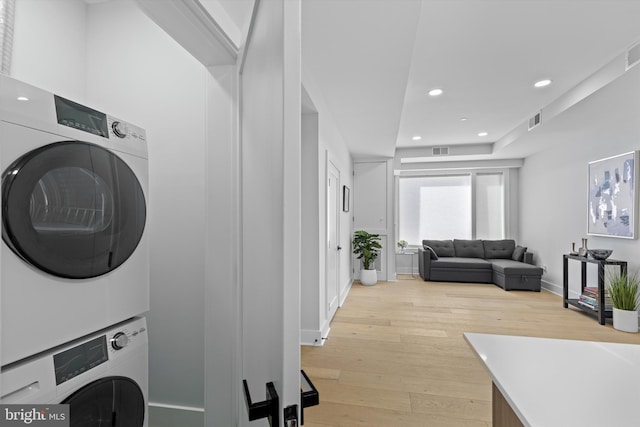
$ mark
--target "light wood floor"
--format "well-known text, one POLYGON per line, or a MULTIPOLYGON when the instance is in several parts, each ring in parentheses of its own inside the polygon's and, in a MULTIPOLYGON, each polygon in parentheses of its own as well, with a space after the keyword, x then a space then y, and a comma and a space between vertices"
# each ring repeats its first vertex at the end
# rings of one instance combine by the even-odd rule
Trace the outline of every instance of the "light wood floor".
POLYGON ((350 426, 366 427, 387 426, 471 427, 491 425, 491 380, 462 336, 463 332, 472 332, 640 344, 640 335, 616 331, 609 324, 602 326, 594 319, 572 308, 563 309, 561 297, 547 292, 505 291, 493 285, 425 282, 419 279, 382 282, 370 288, 355 282, 344 305, 338 311, 332 323, 329 338, 323 347, 302 347, 302 367, 319 390, 320 405, 305 409, 305 427, 350 426))

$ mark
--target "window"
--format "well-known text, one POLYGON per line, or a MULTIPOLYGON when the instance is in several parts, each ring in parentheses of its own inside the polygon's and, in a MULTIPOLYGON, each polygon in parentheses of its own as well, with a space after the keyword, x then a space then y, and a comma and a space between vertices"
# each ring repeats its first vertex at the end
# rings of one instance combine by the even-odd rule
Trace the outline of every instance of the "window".
POLYGON ((423 239, 500 239, 504 237, 505 222, 504 175, 501 171, 492 173, 469 173, 454 175, 409 176, 399 178, 398 216, 399 240, 405 240, 411 245, 420 245, 423 239))
POLYGON ((476 216, 476 234, 475 238, 480 239, 500 239, 504 237, 504 196, 503 173, 476 174, 476 188, 475 186, 476 202, 475 210, 476 216))

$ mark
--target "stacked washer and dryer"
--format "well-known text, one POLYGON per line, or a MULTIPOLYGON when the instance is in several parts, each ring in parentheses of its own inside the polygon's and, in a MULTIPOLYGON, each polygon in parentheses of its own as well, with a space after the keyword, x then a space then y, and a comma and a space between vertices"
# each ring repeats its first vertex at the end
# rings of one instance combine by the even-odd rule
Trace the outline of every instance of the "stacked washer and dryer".
POLYGON ((149 308, 149 260, 145 228, 148 185, 148 164, 146 135, 143 129, 83 105, 4 76, 0 75, 0 167, 2 171, 2 238, 0 274, 1 333, 0 350, 0 403, 33 404, 70 403, 71 426, 100 426, 147 427, 148 379, 148 354, 146 320, 142 316, 149 308))

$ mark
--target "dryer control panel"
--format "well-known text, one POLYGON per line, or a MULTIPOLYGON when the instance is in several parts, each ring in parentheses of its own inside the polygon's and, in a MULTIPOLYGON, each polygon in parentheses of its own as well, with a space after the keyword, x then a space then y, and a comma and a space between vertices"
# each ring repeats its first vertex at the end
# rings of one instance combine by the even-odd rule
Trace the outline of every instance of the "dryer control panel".
POLYGON ((106 114, 61 97, 54 95, 57 120, 59 124, 106 138, 109 138, 107 119, 106 114))

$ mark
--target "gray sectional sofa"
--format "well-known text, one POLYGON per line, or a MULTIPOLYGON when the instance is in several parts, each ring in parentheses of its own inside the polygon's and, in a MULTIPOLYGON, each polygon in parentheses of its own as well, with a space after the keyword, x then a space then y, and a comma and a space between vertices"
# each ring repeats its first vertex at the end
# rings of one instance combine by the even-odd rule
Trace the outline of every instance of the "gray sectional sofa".
POLYGON ((540 291, 542 268, 533 265, 533 253, 527 252, 527 248, 516 245, 514 240, 507 239, 501 240, 423 240, 423 247, 419 249, 419 274, 426 281, 437 281, 483 283, 493 283, 507 290, 523 290, 540 291))

